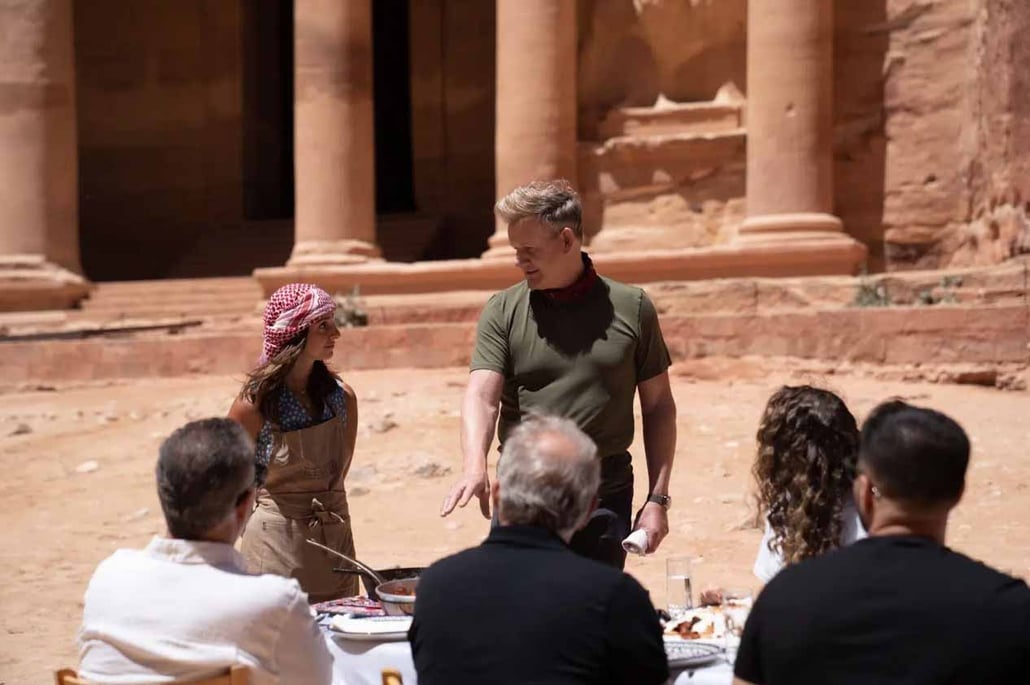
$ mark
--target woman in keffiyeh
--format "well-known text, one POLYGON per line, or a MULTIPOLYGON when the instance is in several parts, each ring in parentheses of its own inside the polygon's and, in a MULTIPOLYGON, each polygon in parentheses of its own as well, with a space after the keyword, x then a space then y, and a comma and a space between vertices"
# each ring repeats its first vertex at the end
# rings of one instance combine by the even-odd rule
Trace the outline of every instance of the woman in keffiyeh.
POLYGON ((312 538, 353 558, 354 546, 344 482, 353 455, 357 422, 357 402, 354 392, 328 367, 339 333, 334 318, 336 306, 330 294, 313 285, 296 283, 278 289, 265 307, 263 351, 257 367, 250 372, 228 415, 242 424, 256 441, 257 480, 260 486, 257 507, 243 535, 241 550, 253 573, 272 573, 296 578, 313 603, 357 594, 357 576, 333 573, 334 560, 305 541, 312 538))

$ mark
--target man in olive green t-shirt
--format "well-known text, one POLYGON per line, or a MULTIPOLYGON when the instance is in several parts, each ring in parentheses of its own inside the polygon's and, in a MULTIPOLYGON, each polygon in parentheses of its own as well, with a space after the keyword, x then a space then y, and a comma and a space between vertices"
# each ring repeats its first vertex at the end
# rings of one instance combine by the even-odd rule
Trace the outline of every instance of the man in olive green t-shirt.
POLYGON ((570 544, 582 554, 621 568, 626 560, 620 542, 631 530, 633 476, 629 452, 634 433, 633 394, 640 393, 645 454, 649 481, 648 500, 638 514, 636 526, 648 532, 648 552, 655 551, 668 531, 668 490, 676 442, 676 410, 667 372, 670 361, 653 304, 641 289, 598 276, 588 256, 582 252, 581 205, 577 194, 566 181, 535 182, 518 188, 497 203, 496 212, 508 225, 508 236, 526 280, 492 296, 480 316, 468 384, 462 406, 463 475, 443 501, 442 516, 478 497, 483 516, 490 517, 487 454, 497 424, 500 443, 529 412, 570 417, 597 444, 603 474, 597 510, 570 544))

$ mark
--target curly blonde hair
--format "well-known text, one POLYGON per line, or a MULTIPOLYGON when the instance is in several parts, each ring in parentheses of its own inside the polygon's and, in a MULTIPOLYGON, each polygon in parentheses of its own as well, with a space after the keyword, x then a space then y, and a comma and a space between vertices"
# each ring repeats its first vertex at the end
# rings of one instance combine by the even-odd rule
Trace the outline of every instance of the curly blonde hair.
POLYGON ((759 513, 765 515, 773 532, 769 551, 778 552, 787 566, 839 547, 842 528, 842 511, 850 495, 855 474, 859 440, 859 430, 855 419, 841 398, 829 391, 804 385, 782 387, 770 397, 757 432, 758 451, 753 470, 758 489, 759 513))

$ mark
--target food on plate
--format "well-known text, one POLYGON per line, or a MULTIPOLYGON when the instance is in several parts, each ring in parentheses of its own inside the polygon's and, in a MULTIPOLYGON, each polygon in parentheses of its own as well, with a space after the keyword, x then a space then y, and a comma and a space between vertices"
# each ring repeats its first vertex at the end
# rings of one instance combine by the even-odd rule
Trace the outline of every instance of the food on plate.
POLYGON ((699 639, 722 639, 725 635, 726 625, 724 616, 721 607, 705 607, 689 610, 682 616, 668 622, 664 625, 664 633, 666 637, 694 640, 699 639))

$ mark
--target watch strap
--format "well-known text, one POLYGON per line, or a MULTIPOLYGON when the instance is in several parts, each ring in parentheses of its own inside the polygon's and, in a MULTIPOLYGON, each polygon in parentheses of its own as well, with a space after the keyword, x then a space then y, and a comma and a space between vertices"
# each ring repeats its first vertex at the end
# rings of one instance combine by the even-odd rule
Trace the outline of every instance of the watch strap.
POLYGON ((666 508, 669 508, 671 504, 671 498, 669 495, 665 495, 649 494, 646 501, 658 504, 666 508))

